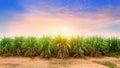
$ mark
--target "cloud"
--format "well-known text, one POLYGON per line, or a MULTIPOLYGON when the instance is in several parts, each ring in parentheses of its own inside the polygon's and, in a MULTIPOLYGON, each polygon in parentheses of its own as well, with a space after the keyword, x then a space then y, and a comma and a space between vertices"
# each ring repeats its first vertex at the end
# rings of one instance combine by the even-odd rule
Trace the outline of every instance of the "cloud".
MULTIPOLYGON (((84 33, 96 32, 96 33, 100 31, 101 31, 101 29, 105 27, 109 24, 113 24, 112 20, 113 21, 116 20, 111 17, 105 14, 98 14, 93 17, 94 16, 88 15, 87 17, 85 16, 86 17, 80 16, 75 15, 77 14, 72 14, 66 13, 62 14, 60 13, 52 14, 45 12, 40 12, 39 10, 35 11, 32 12, 33 8, 31 11, 30 9, 30 13, 20 14, 16 15, 16 18, 12 21, 11 22, 11 23, 6 25, 6 29, 8 33, 16 35, 41 35, 48 34, 46 35, 56 34, 60 33, 60 32, 64 27, 69 28, 72 32, 73 33, 77 34, 84 33)), ((114 22, 114 24, 116 23, 120 23, 118 22, 114 22)))
POLYGON ((93 0, 92 1, 86 0, 38 0, 40 1, 36 0, 27 0, 20 2, 23 7, 29 11, 29 10, 34 9, 35 11, 35 9, 45 12, 45 11, 49 11, 51 13, 63 13, 67 12, 68 13, 73 13, 78 15, 82 13, 83 15, 87 15, 87 13, 89 13, 93 15, 96 14, 100 14, 104 13, 115 17, 118 16, 120 19, 120 13, 119 15, 120 9, 120 2, 116 0, 108 0, 104 1, 100 0, 101 1, 93 0))
POLYGON ((107 26, 102 28, 105 32, 107 30, 108 31, 120 33, 120 20, 119 20, 112 22, 112 23, 107 25, 107 26))
MULTIPOLYGON (((75 3, 73 8, 71 4, 67 5, 69 6, 65 5, 65 7, 62 5, 61 7, 61 3, 57 4, 53 8, 53 3, 51 3, 51 1, 46 2, 48 3, 44 2, 40 2, 31 4, 32 2, 29 4, 23 3, 21 4, 25 10, 27 12, 25 13, 19 13, 14 15, 14 19, 10 20, 9 19, 9 24, 4 25, 4 27, 3 28, 7 30, 4 32, 9 33, 5 35, 42 35, 46 34, 48 35, 60 33, 63 28, 65 27, 69 29, 74 34, 79 34, 83 33, 90 34, 99 34, 103 35, 108 33, 109 34, 114 35, 118 35, 120 34, 119 30, 115 31, 113 31, 119 28, 114 27, 111 27, 111 25, 114 25, 119 24, 120 21, 119 20, 120 17, 118 13, 120 10, 117 6, 115 9, 117 10, 113 10, 114 7, 111 7, 113 8, 107 6, 103 7, 95 7, 91 6, 87 7, 83 5, 79 5, 78 8, 76 4, 75 6, 75 3), (92 8, 93 10, 90 9, 92 8), (50 6, 49 4, 50 2, 50 6), (112 28, 112 30, 110 29, 112 28), (38 6, 40 7, 37 7, 38 6), (77 8, 74 8, 75 7, 77 8), (81 9, 78 9, 79 8, 81 9), (116 29, 113 29, 114 28, 116 29)), ((57 0, 53 0, 55 1, 57 0)), ((119 25, 117 26, 119 27, 119 25)))

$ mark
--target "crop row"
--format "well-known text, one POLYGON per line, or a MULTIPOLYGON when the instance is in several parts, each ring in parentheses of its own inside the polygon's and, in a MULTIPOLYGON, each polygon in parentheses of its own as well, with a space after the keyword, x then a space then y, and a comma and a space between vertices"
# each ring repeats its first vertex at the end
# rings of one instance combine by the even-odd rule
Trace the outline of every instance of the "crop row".
POLYGON ((69 38, 69 39, 61 35, 59 35, 55 37, 54 38, 49 36, 44 36, 39 38, 33 37, 26 37, 28 38, 22 37, 15 37, 13 38, 5 37, 0 40, 0 56, 25 56, 32 57, 36 56, 45 57, 55 57, 59 58, 72 57, 81 57, 88 56, 95 57, 104 56, 115 55, 119 55, 120 53, 120 39, 112 37, 110 38, 105 38, 97 36, 90 37, 86 37, 78 36, 69 38))

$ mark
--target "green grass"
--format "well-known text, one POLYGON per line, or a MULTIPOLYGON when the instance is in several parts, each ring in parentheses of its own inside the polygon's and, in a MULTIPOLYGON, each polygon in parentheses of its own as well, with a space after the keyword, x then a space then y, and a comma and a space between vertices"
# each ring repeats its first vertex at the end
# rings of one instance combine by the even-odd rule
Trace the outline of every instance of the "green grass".
POLYGON ((101 62, 99 61, 94 61, 97 63, 102 65, 107 66, 110 68, 118 68, 117 65, 111 62, 105 61, 107 62, 103 61, 101 62))
POLYGON ((67 38, 61 35, 59 35, 55 37, 45 36, 39 38, 33 37, 15 37, 13 38, 5 37, 0 40, 0 56, 27 56, 32 57, 36 56, 45 57, 56 57, 60 58, 71 57, 80 57, 89 56, 93 57, 108 56, 119 56, 120 54, 120 39, 118 38, 110 37, 112 38, 105 38, 97 36, 89 37, 78 36, 67 38))

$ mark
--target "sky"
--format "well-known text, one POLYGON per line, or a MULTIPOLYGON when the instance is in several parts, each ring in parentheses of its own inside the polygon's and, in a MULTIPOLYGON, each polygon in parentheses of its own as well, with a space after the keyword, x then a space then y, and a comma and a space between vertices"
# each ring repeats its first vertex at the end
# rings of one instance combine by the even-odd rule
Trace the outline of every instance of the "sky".
POLYGON ((120 0, 0 0, 0 37, 7 36, 33 36, 52 35, 63 34, 68 36, 69 35, 90 35, 88 36, 94 35, 107 36, 111 36, 120 37, 120 0))

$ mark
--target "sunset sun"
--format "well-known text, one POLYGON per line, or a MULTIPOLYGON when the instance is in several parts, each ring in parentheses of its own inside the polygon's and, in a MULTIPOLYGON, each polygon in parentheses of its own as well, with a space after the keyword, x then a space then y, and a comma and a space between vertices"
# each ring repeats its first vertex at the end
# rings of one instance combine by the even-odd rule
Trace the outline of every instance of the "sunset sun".
POLYGON ((64 27, 61 31, 61 34, 64 36, 69 36, 71 34, 71 30, 70 29, 65 27, 65 29, 64 27))

